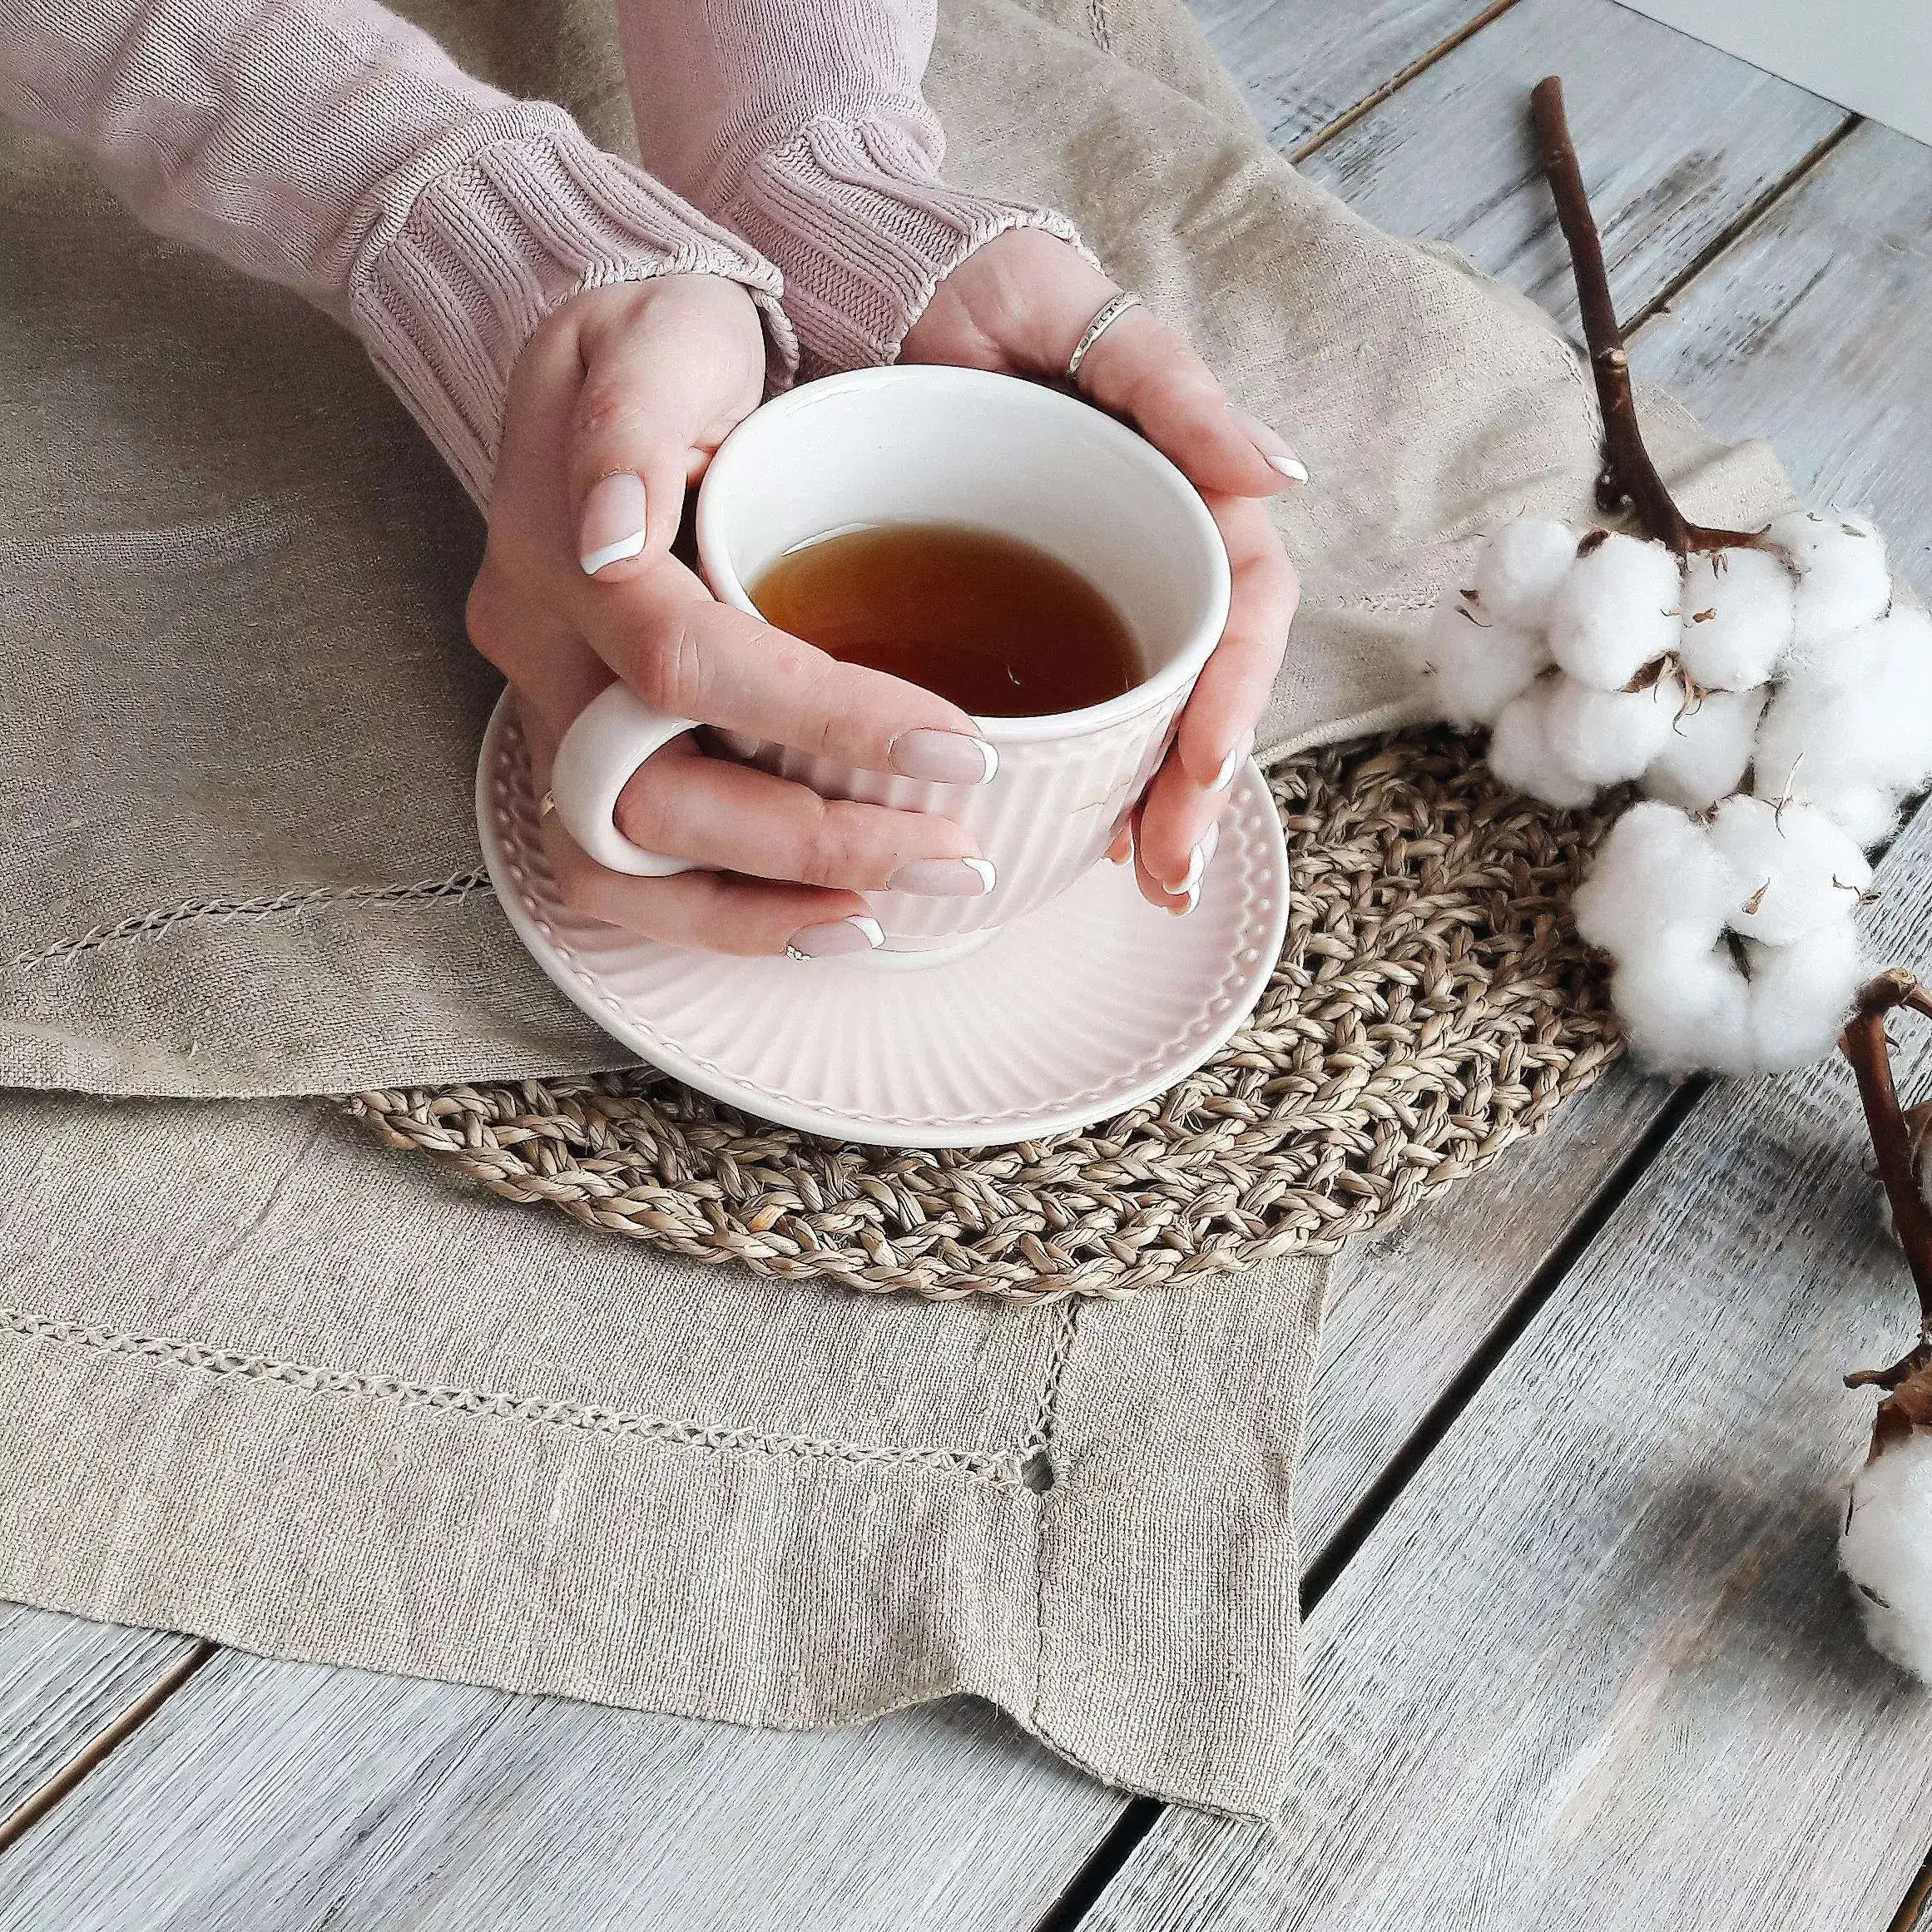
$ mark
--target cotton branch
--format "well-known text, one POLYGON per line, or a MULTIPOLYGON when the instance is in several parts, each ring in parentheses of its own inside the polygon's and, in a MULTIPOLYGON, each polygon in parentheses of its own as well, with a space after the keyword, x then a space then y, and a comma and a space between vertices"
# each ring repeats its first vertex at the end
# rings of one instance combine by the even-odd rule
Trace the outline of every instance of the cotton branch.
POLYGON ((1888 1391, 1875 1420, 1870 1454, 1875 1459, 1890 1442, 1919 1425, 1932 1424, 1932 1341, 1923 1338, 1932 1334, 1932 1215, 1915 1173, 1913 1127, 1900 1105, 1892 1077, 1886 1016, 1902 1007, 1932 1018, 1932 998, 1904 968, 1891 968, 1872 979, 1861 991, 1855 1013, 1840 1038, 1840 1047, 1854 1072, 1895 1229, 1918 1289, 1923 1339, 1907 1355, 1885 1370, 1863 1371, 1845 1377, 1848 1387, 1877 1386, 1888 1391))
POLYGON ((1570 252, 1583 327, 1603 424, 1604 468, 1597 486, 1599 507, 1613 513, 1627 501, 1645 533, 1682 557, 1693 551, 1753 546, 1751 534, 1706 528, 1691 523, 1677 505, 1644 445, 1636 412, 1628 355, 1611 295, 1598 230, 1592 213, 1567 120, 1561 78, 1553 75, 1541 81, 1531 93, 1532 118, 1538 156, 1555 202, 1558 220, 1570 252))

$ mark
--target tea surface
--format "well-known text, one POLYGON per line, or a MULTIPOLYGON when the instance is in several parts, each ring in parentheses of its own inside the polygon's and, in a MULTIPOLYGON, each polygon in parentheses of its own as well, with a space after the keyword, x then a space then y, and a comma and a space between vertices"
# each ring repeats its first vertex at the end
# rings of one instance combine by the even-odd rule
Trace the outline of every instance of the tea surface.
POLYGON ((1125 693, 1145 676, 1127 626, 1108 599, 1078 573, 1030 542, 959 524, 880 524, 816 539, 778 558, 750 587, 752 600, 767 621, 845 661, 865 665, 922 685, 975 715, 995 717, 1041 716, 1088 707, 1125 693))

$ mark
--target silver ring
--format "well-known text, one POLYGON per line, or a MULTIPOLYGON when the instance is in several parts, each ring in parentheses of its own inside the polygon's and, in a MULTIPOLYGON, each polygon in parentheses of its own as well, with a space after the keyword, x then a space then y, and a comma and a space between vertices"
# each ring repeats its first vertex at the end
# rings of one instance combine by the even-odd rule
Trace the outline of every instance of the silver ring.
POLYGON ((1112 297, 1092 317, 1073 353, 1065 372, 1065 379, 1070 384, 1075 382, 1082 363, 1097 342, 1112 324, 1130 310, 1142 305, 1141 297, 1131 292, 1122 291, 1112 297))

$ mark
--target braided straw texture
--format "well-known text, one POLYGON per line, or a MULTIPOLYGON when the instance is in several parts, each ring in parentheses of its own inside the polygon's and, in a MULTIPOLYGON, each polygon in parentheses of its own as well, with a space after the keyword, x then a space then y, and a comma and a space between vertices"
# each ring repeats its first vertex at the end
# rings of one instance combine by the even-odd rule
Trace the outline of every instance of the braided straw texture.
POLYGON ((1087 1131, 986 1152, 865 1149, 760 1123, 647 1068, 549 1082, 358 1093, 345 1104, 388 1145, 428 1155, 511 1200, 548 1204, 588 1226, 651 1242, 701 1262, 737 1262, 780 1280, 826 1279, 860 1290, 1034 1301, 1073 1294, 1117 1297, 1299 1251, 1327 1253, 1484 1166, 1622 1053, 1600 967, 1569 926, 1566 902, 1621 802, 1565 815, 1503 793, 1465 741, 1434 732, 1305 753, 1276 768, 1271 785, 1288 836, 1294 898, 1282 959, 1251 1021, 1211 1063, 1162 1097, 1087 1131))

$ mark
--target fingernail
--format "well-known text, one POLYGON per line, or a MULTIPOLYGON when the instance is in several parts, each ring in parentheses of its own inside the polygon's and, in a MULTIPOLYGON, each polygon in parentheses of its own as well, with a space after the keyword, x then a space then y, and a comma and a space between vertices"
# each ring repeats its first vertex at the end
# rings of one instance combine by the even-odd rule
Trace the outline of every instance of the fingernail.
POLYGON ((981 896, 992 892, 997 879, 993 864, 982 857, 911 860, 901 864, 890 875, 887 883, 890 889, 912 894, 934 896, 981 896))
POLYGON ((1181 880, 1165 886, 1171 896, 1196 896, 1207 864, 1211 859, 1218 845, 1219 828, 1217 824, 1211 826, 1191 850, 1188 868, 1181 880))
POLYGON ((991 781, 998 769, 998 753, 990 742, 973 734, 923 728, 899 734, 888 746, 888 758, 893 770, 909 778, 944 784, 974 785, 991 781))
POLYGON ((1230 405, 1230 414, 1266 462, 1289 481, 1300 484, 1309 480, 1309 471, 1280 435, 1270 426, 1248 412, 1230 405))
POLYGON ((1217 792, 1226 790, 1231 782, 1238 769, 1251 751, 1255 736, 1251 730, 1241 736, 1229 751, 1208 789, 1211 791, 1217 792))
POLYGON ((646 534, 645 488, 639 476, 627 473, 603 477, 592 488, 585 501, 579 531, 580 563, 586 574, 594 576, 613 562, 638 555, 644 549, 646 534))
POLYGON ((1199 889, 1197 885, 1188 889, 1180 903, 1172 905, 1167 909, 1174 917, 1186 917, 1196 908, 1199 898, 1199 889))
POLYGON ((809 926, 795 934, 786 947, 787 957, 801 960, 835 958, 878 949, 883 944, 884 935, 876 919, 857 914, 837 921, 809 926))

